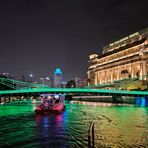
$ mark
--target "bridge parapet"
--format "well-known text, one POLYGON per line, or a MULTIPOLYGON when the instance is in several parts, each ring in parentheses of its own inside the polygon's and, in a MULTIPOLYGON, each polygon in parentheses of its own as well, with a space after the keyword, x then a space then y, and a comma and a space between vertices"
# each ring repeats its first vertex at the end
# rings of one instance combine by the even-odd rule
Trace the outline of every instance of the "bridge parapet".
POLYGON ((132 96, 130 95, 137 96, 148 96, 148 91, 134 91, 118 90, 114 90, 100 89, 96 89, 80 88, 32 88, 34 89, 30 89, 14 90, 10 90, 0 91, 0 95, 7 95, 20 94, 24 94, 29 93, 27 94, 42 93, 67 93, 65 94, 76 93, 81 94, 83 93, 92 94, 94 93, 100 95, 111 95, 115 94, 122 95, 127 95, 132 96))

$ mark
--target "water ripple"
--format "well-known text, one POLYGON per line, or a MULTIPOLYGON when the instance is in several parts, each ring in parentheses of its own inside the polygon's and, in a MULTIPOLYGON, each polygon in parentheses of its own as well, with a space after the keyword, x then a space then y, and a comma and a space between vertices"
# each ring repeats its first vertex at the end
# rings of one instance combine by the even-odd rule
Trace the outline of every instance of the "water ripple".
POLYGON ((147 147, 148 143, 148 107, 142 108, 132 106, 110 106, 104 106, 99 106, 95 101, 95 106, 91 101, 90 105, 88 102, 82 104, 72 103, 68 103, 67 107, 65 112, 59 115, 48 115, 42 116, 34 114, 32 105, 18 106, 20 105, 10 106, 0 106, 0 143, 0 147, 13 147, 17 148, 24 147, 22 148, 33 147, 39 147, 68 148, 87 147, 87 132, 91 121, 94 121, 95 125, 95 146, 98 148, 107 148, 111 147, 132 148, 147 147))

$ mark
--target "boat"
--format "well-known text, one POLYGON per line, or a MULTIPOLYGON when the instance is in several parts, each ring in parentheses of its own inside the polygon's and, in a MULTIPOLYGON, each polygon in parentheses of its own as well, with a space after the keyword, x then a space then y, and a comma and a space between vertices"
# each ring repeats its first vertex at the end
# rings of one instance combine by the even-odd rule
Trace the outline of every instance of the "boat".
POLYGON ((57 114, 62 113, 65 109, 66 107, 64 101, 64 96, 62 95, 45 95, 44 97, 43 95, 42 102, 42 103, 36 106, 35 111, 34 109, 35 113, 40 114, 48 114, 53 113, 57 114))

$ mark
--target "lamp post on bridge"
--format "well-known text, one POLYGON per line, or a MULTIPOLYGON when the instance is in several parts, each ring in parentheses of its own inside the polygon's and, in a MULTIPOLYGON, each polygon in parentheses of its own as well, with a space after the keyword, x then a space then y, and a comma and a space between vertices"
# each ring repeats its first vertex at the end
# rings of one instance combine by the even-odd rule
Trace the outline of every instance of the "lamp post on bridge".
POLYGON ((29 76, 30 80, 29 80, 32 84, 33 80, 33 74, 30 74, 29 76))

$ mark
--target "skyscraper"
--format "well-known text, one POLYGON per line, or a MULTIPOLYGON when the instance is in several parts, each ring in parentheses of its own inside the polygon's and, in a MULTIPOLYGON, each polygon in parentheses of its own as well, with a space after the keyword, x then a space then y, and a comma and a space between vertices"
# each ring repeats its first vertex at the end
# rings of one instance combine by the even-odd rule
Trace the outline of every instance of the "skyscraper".
POLYGON ((63 87, 62 86, 62 73, 60 68, 56 68, 56 70, 54 72, 54 87, 59 88, 63 87))

